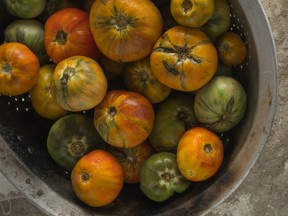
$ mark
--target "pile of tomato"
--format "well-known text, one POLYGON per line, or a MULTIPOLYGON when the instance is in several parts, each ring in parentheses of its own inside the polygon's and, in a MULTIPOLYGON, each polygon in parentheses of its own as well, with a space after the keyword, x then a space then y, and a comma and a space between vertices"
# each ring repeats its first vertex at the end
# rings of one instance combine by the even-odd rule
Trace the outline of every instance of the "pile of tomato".
POLYGON ((0 61, 0 93, 4 96, 15 96, 28 93, 35 113, 43 118, 54 121, 47 136, 47 149, 50 156, 58 165, 71 173, 71 184, 76 196, 87 205, 98 207, 107 205, 113 202, 121 192, 124 184, 138 184, 145 196, 157 202, 162 202, 170 198, 175 193, 181 193, 187 190, 193 182, 204 181, 214 176, 219 170, 225 157, 223 142, 219 134, 230 131, 242 120, 246 112, 247 98, 245 90, 239 81, 233 78, 234 67, 241 64, 247 56, 247 47, 239 35, 230 31, 230 9, 227 0, 150 0, 103 0, 82 1, 68 0, 64 1, 46 0, 12 1, 4 0, 0 2, 8 23, 1 18, 1 30, 0 61), (87 111, 92 111, 92 116, 86 115, 87 111))

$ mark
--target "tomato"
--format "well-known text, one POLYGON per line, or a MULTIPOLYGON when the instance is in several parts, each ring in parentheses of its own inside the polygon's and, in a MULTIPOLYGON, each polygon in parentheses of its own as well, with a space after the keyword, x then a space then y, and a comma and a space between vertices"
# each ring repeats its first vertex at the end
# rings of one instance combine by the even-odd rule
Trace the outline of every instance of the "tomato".
POLYGON ((34 85, 37 82, 40 65, 37 57, 27 46, 17 42, 11 42, 0 45, 0 94, 13 96, 22 94, 28 92, 34 85))
POLYGON ((228 131, 237 125, 241 120, 244 116, 246 112, 247 102, 247 96, 245 91, 242 85, 235 78, 227 76, 215 76, 209 83, 199 90, 197 92, 195 97, 194 104, 195 115, 203 127, 205 127, 215 132, 219 133, 228 131))
POLYGON ((94 60, 85 56, 74 56, 63 60, 58 63, 53 74, 52 79, 52 84, 51 89, 52 95, 56 102, 64 109, 71 111, 81 111, 90 109, 99 104, 105 95, 107 90, 107 80, 103 71, 99 64, 94 60))
POLYGON ((56 65, 52 63, 42 66, 40 69, 38 79, 36 83, 33 87, 29 92, 32 104, 33 107, 38 114, 43 117, 49 119, 57 119, 69 113, 64 109, 59 106, 55 101, 52 96, 51 91, 51 82, 53 73, 56 66, 56 65))
POLYGON ((69 57, 77 55, 83 55, 96 60, 99 56, 99 51, 96 45, 91 31, 89 25, 89 14, 81 9, 75 8, 67 8, 60 10, 50 16, 47 20, 44 27, 45 33, 45 46, 47 53, 50 57, 54 63, 58 63, 62 60, 69 57))
POLYGON ((96 0, 92 6, 90 13, 90 26, 96 43, 102 53, 109 58, 115 61, 125 62, 129 62, 141 59, 148 55, 151 51, 155 42, 160 36, 162 32, 162 17, 157 7, 149 0, 132 0, 134 1, 110 0, 106 1, 96 0))
POLYGON ((112 146, 109 150, 120 162, 123 168, 124 172, 124 182, 127 183, 139 183, 140 179, 140 170, 143 164, 149 157, 155 153, 155 151, 152 147, 148 141, 144 141, 144 142, 134 147, 130 148, 124 148, 114 147, 112 146))
POLYGON ((144 58, 133 62, 129 62, 125 68, 124 77, 125 87, 126 85, 127 89, 138 93, 146 97, 153 104, 162 102, 164 100, 169 96, 171 92, 171 88, 168 87, 162 83, 157 80, 152 70, 150 64, 150 57, 148 56, 144 58))
POLYGON ((38 21, 34 20, 19 19, 12 22, 6 27, 4 32, 5 36, 5 41, 8 42, 18 42, 23 44, 29 47, 35 54, 41 50, 44 46, 44 28, 42 24, 38 21))
POLYGON ((196 182, 203 181, 214 176, 219 169, 223 161, 224 155, 223 145, 221 139, 216 134, 205 128, 201 127, 194 127, 185 132, 185 133, 181 138, 178 145, 177 150, 177 164, 179 169, 183 176, 191 181, 196 182))
POLYGON ((198 123, 194 113, 194 95, 190 94, 181 93, 177 93, 171 95, 164 101, 156 107, 155 112, 155 119, 153 128, 149 138, 151 145, 158 151, 167 151, 175 153, 179 140, 186 130, 197 125, 198 123))
POLYGON ((146 140, 151 132, 154 122, 154 110, 151 103, 143 96, 137 93, 125 90, 112 90, 107 92, 103 100, 95 107, 94 116, 94 124, 97 130, 103 139, 109 144, 116 147, 122 147, 129 148, 134 147, 140 144, 146 140))
POLYGON ((103 150, 95 150, 83 156, 77 163, 73 169, 71 175, 71 181, 73 189, 76 195, 81 201, 90 206, 95 207, 99 207, 107 205, 114 201, 117 197, 121 191, 124 183, 124 177, 123 170, 120 163, 117 158, 107 151, 103 150))
POLYGON ((25 19, 34 18, 41 14, 45 8, 46 0, 19 0, 15 1, 9 0, 3 0, 3 1, 8 12, 14 16, 25 19))
POLYGON ((219 58, 223 63, 227 65, 232 66, 240 65, 245 59, 247 55, 247 48, 245 43, 240 36, 236 33, 230 32, 226 32, 221 36, 217 42, 217 45, 216 45, 219 57, 219 58))
POLYGON ((82 156, 95 149, 106 149, 105 144, 95 129, 92 118, 85 116, 81 114, 70 114, 60 118, 54 122, 49 131, 47 139, 47 146, 48 152, 52 159, 59 165, 69 171, 71 171, 77 162, 82 156))
POLYGON ((200 27, 206 23, 213 14, 215 9, 214 6, 214 0, 171 0, 171 2, 170 6, 172 15, 177 22, 181 25, 189 27, 200 27))
POLYGON ((186 27, 178 25, 166 31, 156 43, 150 57, 150 62, 153 73, 159 81, 171 88, 182 91, 193 91, 198 89, 205 85, 213 76, 217 68, 218 58, 216 49, 204 32, 199 29, 186 27))
POLYGON ((174 153, 166 152, 161 152, 153 155, 148 158, 144 163, 140 171, 140 188, 143 193, 150 199, 158 202, 162 202, 173 196, 174 193, 181 193, 188 189, 190 185, 190 181, 183 177, 178 168, 176 161, 176 156, 174 153))
POLYGON ((214 1, 215 9, 213 14, 209 19, 202 27, 204 31, 209 37, 214 44, 220 36, 224 33, 228 31, 230 26, 231 21, 230 18, 230 8, 228 3, 227 0, 216 0, 214 1))

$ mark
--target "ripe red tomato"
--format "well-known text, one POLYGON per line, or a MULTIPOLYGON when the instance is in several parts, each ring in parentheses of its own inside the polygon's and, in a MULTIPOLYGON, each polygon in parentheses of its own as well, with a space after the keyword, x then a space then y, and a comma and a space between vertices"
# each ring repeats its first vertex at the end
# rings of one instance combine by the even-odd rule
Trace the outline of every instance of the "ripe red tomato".
POLYGON ((45 46, 47 53, 54 63, 57 63, 66 58, 76 55, 83 55, 89 57, 93 59, 97 59, 100 53, 96 44, 95 43, 89 24, 89 14, 81 9, 75 8, 67 8, 60 10, 50 16, 47 20, 45 24, 45 46))

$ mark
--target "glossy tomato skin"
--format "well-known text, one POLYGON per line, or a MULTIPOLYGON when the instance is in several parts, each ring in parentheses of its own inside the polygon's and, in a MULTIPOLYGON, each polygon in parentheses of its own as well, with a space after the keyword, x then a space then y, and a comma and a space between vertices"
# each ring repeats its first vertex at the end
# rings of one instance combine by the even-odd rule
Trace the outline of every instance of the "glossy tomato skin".
POLYGON ((109 58, 115 61, 125 62, 129 62, 141 59, 148 55, 151 51, 155 42, 160 36, 162 32, 162 17, 157 7, 149 0, 138 0, 130 1, 114 0, 116 1, 109 0, 107 1, 95 1, 90 11, 90 27, 97 45, 102 53, 109 58))
POLYGON ((213 14, 214 12, 214 0, 185 0, 187 1, 179 0, 171 0, 170 9, 171 7, 171 12, 175 20, 181 25, 189 27, 200 27, 206 23, 213 14))
POLYGON ((221 166, 223 161, 224 155, 224 151, 222 142, 220 138, 216 134, 205 128, 201 127, 194 127, 185 132, 181 138, 178 145, 177 150, 177 165, 180 171, 184 177, 191 181, 196 182, 203 181, 208 179, 215 175, 221 166))
POLYGON ((85 56, 73 56, 59 62, 56 67, 52 77, 52 95, 56 102, 64 109, 71 111, 81 111, 90 109, 94 107, 101 102, 106 93, 108 83, 105 75, 102 69, 98 63, 94 60, 85 56))
POLYGON ((30 97, 32 105, 36 112, 41 116, 48 119, 57 119, 69 113, 68 112, 68 111, 60 107, 56 102, 52 96, 51 91, 51 82, 53 73, 55 69, 56 65, 52 63, 45 65, 40 68, 39 73, 38 79, 36 83, 33 87, 29 92, 30 97))
POLYGON ((79 159, 86 154, 91 151, 95 149, 105 149, 106 145, 97 132, 94 127, 93 123, 93 119, 82 114, 70 114, 60 118, 54 122, 49 131, 47 139, 47 147, 49 154, 54 161, 60 166, 66 170, 71 171, 79 159))
POLYGON ((137 93, 125 90, 111 90, 106 93, 104 98, 101 103, 96 106, 94 112, 94 124, 97 130, 104 140, 109 144, 116 147, 123 147, 127 148, 134 147, 140 144, 146 140, 151 132, 154 122, 154 110, 150 101, 143 96, 137 93))
POLYGON ((190 28, 178 25, 167 30, 158 40, 155 44, 150 57, 150 62, 152 70, 157 79, 169 87, 181 91, 193 91, 198 89, 205 85, 214 75, 217 68, 218 58, 216 49, 208 37, 202 30, 195 28, 190 28))
POLYGON ((147 159, 144 163, 140 171, 140 188, 143 193, 150 199, 157 202, 162 202, 173 196, 174 193, 181 193, 188 189, 191 182, 185 178, 180 172, 177 165, 176 160, 176 156, 174 153, 166 152, 161 152, 154 154, 147 159))
POLYGON ((148 56, 144 58, 136 61, 130 62, 126 65, 124 75, 124 79, 125 85, 127 89, 138 93, 146 97, 152 104, 159 103, 163 101, 169 96, 171 92, 171 88, 170 88, 162 83, 157 79, 152 71, 150 64, 150 57, 148 56))
POLYGON ((98 207, 105 206, 113 202, 117 197, 121 191, 124 183, 124 175, 123 170, 120 163, 117 158, 107 151, 103 150, 95 150, 83 156, 77 163, 73 169, 71 175, 71 180, 73 189, 76 195, 81 201, 90 206, 94 207, 98 207))
POLYGON ((143 164, 149 157, 155 153, 156 153, 148 141, 144 141, 144 142, 134 147, 130 148, 122 148, 110 146, 112 147, 108 149, 120 162, 123 168, 124 172, 124 182, 127 183, 139 183, 140 179, 140 170, 143 164))
POLYGON ((4 3, 8 12, 17 17, 27 19, 36 17, 42 13, 45 7, 46 1, 47 0, 19 0, 15 1, 7 0, 3 0, 4 3))
POLYGON ((223 34, 228 31, 231 23, 230 12, 230 7, 227 1, 228 0, 215 0, 214 3, 215 9, 213 14, 209 19, 202 27, 204 31, 209 37, 213 43, 216 43, 217 39, 223 34))
POLYGON ((10 43, 5 43, 0 46, 0 93, 4 95, 9 95, 13 96, 22 94, 27 92, 34 86, 37 81, 40 67, 39 61, 37 57, 27 46, 17 42, 8 42, 10 43))
POLYGON ((215 76, 209 83, 199 90, 197 92, 195 97, 194 106, 195 115, 198 120, 203 127, 205 127, 214 132, 219 133, 225 132, 230 130, 238 124, 243 118, 246 112, 247 106, 247 95, 244 88, 241 83, 234 78, 233 77, 220 75, 221 76, 215 76))
POLYGON ((219 59, 225 64, 229 66, 236 66, 241 64, 245 59, 247 55, 247 48, 245 43, 242 39, 237 33, 231 32, 225 32, 219 39, 216 46, 218 51, 219 59))
POLYGON ((166 151, 176 153, 177 146, 180 139, 186 130, 197 125, 198 121, 195 116, 194 109, 194 95, 185 93, 172 93, 167 99, 158 105, 155 109, 155 119, 153 128, 149 138, 151 145, 159 152, 166 151))
POLYGON ((44 27, 45 31, 45 46, 47 53, 50 57, 54 63, 58 63, 62 60, 72 56, 79 55, 83 55, 96 60, 100 54, 98 48, 95 43, 94 39, 89 26, 89 14, 81 9, 75 8, 64 8, 51 15, 47 20, 44 27))

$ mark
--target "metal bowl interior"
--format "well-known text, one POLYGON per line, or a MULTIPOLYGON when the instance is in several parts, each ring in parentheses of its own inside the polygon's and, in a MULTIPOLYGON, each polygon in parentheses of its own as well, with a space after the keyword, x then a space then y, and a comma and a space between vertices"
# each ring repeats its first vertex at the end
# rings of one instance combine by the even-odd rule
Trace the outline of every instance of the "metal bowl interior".
POLYGON ((119 197, 110 205, 99 208, 88 207, 79 201, 74 194, 69 179, 69 174, 57 166, 50 157, 46 149, 46 140, 48 131, 52 123, 37 116, 29 106, 30 102, 28 96, 18 97, 0 97, 0 105, 1 109, 0 122, 0 171, 9 179, 11 183, 39 208, 49 215, 161 215, 201 215, 206 213, 223 201, 239 186, 254 164, 266 143, 272 124, 276 107, 277 93, 277 63, 274 43, 269 24, 262 7, 260 1, 238 0, 230 0, 232 25, 231 30, 239 33, 245 41, 249 50, 247 60, 235 69, 236 78, 242 83, 248 95, 248 107, 246 115, 239 125, 231 131, 230 145, 226 153, 224 164, 216 175, 207 181, 195 184, 187 191, 181 194, 177 194, 167 201, 160 203, 149 201, 141 192, 138 185, 125 185, 119 197))

